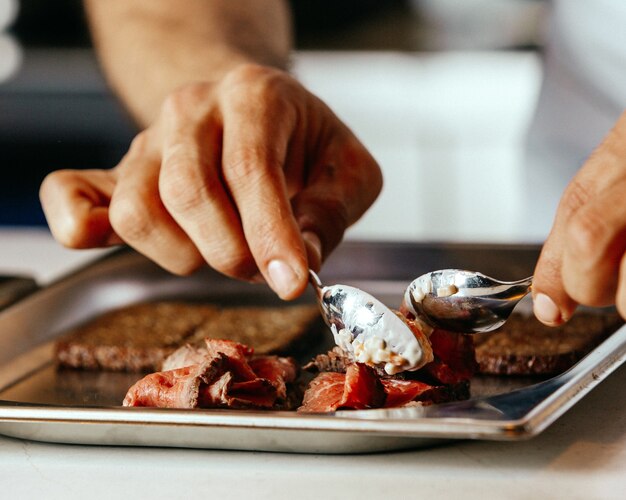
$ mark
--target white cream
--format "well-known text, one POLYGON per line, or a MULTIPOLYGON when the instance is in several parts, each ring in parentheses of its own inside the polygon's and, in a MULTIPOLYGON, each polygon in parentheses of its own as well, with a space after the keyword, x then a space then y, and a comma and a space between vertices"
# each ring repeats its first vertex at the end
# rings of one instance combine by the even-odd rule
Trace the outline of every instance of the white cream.
POLYGON ((429 280, 423 280, 425 281, 420 280, 412 290, 412 297, 416 303, 421 303, 426 296, 432 292, 432 282, 429 280))
POLYGON ((355 354, 354 353, 354 349, 352 345, 354 338, 350 331, 344 328, 338 331, 334 323, 331 327, 331 331, 333 335, 335 343, 338 346, 343 350, 351 355, 355 354))
POLYGON ((386 373, 392 375, 413 367, 417 365, 422 357, 422 350, 418 344, 406 347, 402 356, 394 352, 389 348, 384 340, 378 337, 370 337, 362 341, 358 338, 353 341, 351 346, 355 361, 369 365, 382 366, 386 373))

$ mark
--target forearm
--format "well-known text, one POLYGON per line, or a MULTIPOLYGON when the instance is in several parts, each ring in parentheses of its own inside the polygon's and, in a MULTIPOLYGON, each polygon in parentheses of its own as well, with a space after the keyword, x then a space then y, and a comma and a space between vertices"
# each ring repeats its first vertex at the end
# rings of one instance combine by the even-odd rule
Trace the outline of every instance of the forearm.
POLYGON ((131 0, 84 0, 95 43, 110 84, 142 126, 148 125, 155 119, 165 96, 175 88, 190 82, 217 80, 236 65, 252 62, 286 68, 291 47, 291 28, 288 8, 283 0, 131 0))

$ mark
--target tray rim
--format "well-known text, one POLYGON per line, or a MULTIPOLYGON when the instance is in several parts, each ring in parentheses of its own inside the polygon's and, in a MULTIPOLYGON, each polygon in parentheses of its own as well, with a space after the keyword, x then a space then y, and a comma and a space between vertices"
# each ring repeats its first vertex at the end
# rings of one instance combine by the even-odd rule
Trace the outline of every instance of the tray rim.
MULTIPOLYGON (((498 420, 451 417, 390 419, 376 417, 389 410, 366 410, 367 417, 362 418, 363 412, 346 411, 323 415, 299 414, 295 412, 224 410, 177 410, 173 409, 46 405, 0 400, 0 433, 30 439, 59 442, 53 439, 34 438, 27 432, 22 434, 13 426, 22 424, 57 425, 91 424, 97 426, 163 426, 243 429, 284 431, 291 430, 336 433, 347 433, 356 437, 361 435, 414 438, 507 440, 511 441, 531 438, 539 434, 617 368, 626 360, 626 326, 622 326, 567 372, 535 385, 563 382, 560 386, 521 417, 498 420)), ((62 284, 102 263, 126 254, 127 250, 111 252, 53 282, 10 307, 19 307, 23 303, 62 284)), ((526 247, 523 245, 495 245, 500 249, 511 247, 526 247)), ((436 405, 439 409, 453 406, 458 403, 436 405)), ((111 442, 89 444, 125 444, 111 442)), ((471 401, 490 398, 470 398, 471 401)), ((521 390, 529 390, 532 386, 521 390)))

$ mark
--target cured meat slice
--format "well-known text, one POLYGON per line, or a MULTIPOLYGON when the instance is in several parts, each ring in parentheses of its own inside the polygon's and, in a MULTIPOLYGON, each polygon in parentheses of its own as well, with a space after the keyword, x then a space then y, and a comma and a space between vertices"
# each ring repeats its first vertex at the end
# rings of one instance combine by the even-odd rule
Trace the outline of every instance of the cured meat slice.
POLYGON ((207 339, 205 347, 197 348, 186 346, 175 352, 164 362, 164 366, 172 369, 151 374, 136 383, 128 392, 123 404, 127 406, 152 406, 173 408, 252 407, 271 408, 287 399, 287 384, 294 382, 297 376, 297 367, 293 359, 274 356, 263 356, 251 359, 252 349, 236 342, 207 339))
POLYGON ((381 380, 385 390, 386 396, 385 407, 389 408, 402 406, 412 401, 418 400, 421 396, 426 395, 433 390, 433 386, 426 383, 414 380, 385 379, 381 380))
POLYGON ((385 392, 383 386, 374 370, 368 366, 360 363, 354 363, 348 367, 346 373, 344 391, 341 399, 339 403, 339 408, 352 408, 356 409, 375 408, 381 407, 384 403, 385 399, 385 392))
POLYGON ((293 359, 276 356, 265 356, 252 359, 249 363, 250 367, 257 377, 270 381, 276 389, 277 397, 283 399, 287 397, 287 384, 295 381, 297 377, 298 373, 297 365, 293 359))
POLYGON ((344 390, 346 376, 344 373, 330 372, 322 372, 313 379, 304 394, 302 407, 298 408, 298 412, 311 412, 315 413, 328 412, 336 410, 342 398, 344 390))
POLYGON ((435 360, 423 369, 441 383, 446 384, 453 384, 468 380, 473 376, 477 369, 477 364, 475 358, 474 345, 473 340, 470 335, 465 335, 438 329, 435 329, 431 335, 430 339, 435 356, 435 360))
POLYGON ((178 349, 167 357, 163 362, 161 368, 162 371, 167 371, 192 365, 201 363, 207 359, 207 352, 205 346, 192 346, 188 344, 178 349))
POLYGON ((355 363, 347 367, 346 374, 331 372, 324 372, 320 374, 311 382, 304 395, 303 404, 297 411, 304 412, 329 412, 343 408, 360 409, 381 407, 385 400, 385 392, 382 384, 374 370, 362 363, 355 363))
POLYGON ((200 364, 190 366, 168 371, 150 374, 135 383, 128 391, 123 401, 123 406, 154 406, 168 408, 193 408, 197 406, 200 387, 201 384, 209 384, 223 371, 223 359, 219 357, 200 364))

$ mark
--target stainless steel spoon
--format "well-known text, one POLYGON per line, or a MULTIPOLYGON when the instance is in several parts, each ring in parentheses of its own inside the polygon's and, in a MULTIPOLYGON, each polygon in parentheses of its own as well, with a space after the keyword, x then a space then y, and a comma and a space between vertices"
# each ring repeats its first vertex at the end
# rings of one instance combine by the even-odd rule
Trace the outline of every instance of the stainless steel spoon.
POLYGON ((530 292, 532 284, 532 277, 512 282, 503 282, 477 272, 454 269, 445 269, 424 274, 411 283, 406 290, 403 301, 403 307, 432 326, 452 331, 467 333, 478 333, 491 331, 503 325, 519 301, 530 292))
POLYGON ((371 295, 355 287, 338 284, 324 287, 316 273, 310 271, 310 282, 315 290, 323 319, 332 331, 336 344, 341 348, 354 360, 378 366, 390 374, 406 370, 414 370, 422 366, 427 359, 418 338, 404 321, 392 310, 371 295))

